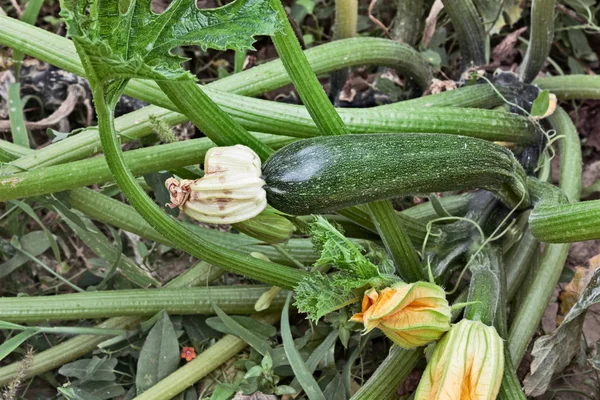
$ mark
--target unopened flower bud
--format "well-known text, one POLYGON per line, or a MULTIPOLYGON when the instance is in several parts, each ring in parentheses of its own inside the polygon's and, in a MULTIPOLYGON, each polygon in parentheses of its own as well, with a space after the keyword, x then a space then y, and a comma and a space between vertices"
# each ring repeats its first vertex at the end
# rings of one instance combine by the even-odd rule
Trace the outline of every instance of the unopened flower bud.
POLYGON ((248 147, 240 145, 226 147, 217 147, 209 149, 205 156, 205 176, 194 181, 188 180, 177 181, 174 177, 167 180, 166 184, 171 196, 170 208, 178 207, 187 215, 202 222, 220 224, 230 224, 247 220, 261 213, 267 205, 266 193, 263 187, 266 183, 262 180, 261 163, 260 158, 248 147))
POLYGON ((295 225, 273 208, 268 207, 256 217, 234 224, 234 228, 243 233, 267 243, 272 244, 284 242, 288 240, 296 229, 295 225))
POLYGON ((455 325, 444 336, 436 346, 431 358, 422 376, 415 395, 415 400, 428 400, 432 399, 441 400, 470 399, 475 400, 493 400, 497 397, 502 379, 504 364, 503 342, 495 329, 480 322, 464 319, 455 325))
POLYGON ((384 289, 379 292, 373 289, 367 291, 364 296, 361 313, 355 314, 350 321, 363 323, 367 332, 376 328, 380 329, 387 337, 400 346, 408 349, 418 347, 439 339, 450 327, 451 310, 446 299, 444 290, 437 285, 425 282, 418 282, 410 284, 402 283, 384 289))

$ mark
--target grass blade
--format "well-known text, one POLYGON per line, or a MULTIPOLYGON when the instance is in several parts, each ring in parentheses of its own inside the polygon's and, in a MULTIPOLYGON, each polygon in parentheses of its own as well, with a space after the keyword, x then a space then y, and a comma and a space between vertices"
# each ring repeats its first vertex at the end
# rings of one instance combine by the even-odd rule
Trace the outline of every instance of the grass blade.
POLYGON ((0 347, 0 361, 4 359, 8 355, 17 348, 30 337, 38 333, 36 329, 35 331, 25 331, 20 333, 8 340, 3 343, 0 347))
POLYGON ((289 318, 289 307, 292 295, 292 293, 290 293, 287 298, 286 303, 282 311, 281 322, 281 333, 285 352, 291 367, 298 381, 310 400, 326 400, 326 399, 318 384, 314 378, 312 373, 306 364, 295 346, 290 327, 289 318))
POLYGON ((212 305, 217 315, 226 326, 229 329, 237 336, 243 340, 256 350, 262 355, 271 354, 272 350, 271 346, 266 341, 262 339, 254 333, 245 328, 224 312, 214 303, 212 305))

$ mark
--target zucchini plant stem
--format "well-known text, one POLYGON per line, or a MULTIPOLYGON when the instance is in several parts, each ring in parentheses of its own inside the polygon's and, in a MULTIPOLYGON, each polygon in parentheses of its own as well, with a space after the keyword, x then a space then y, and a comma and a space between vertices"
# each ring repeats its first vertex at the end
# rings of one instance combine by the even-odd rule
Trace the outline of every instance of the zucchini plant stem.
POLYGON ((472 0, 443 0, 444 7, 450 18, 457 35, 462 59, 461 63, 463 71, 470 67, 472 63, 476 67, 486 64, 485 47, 485 34, 480 16, 475 7, 472 0))
POLYGON ((337 135, 350 133, 332 105, 319 82, 302 50, 288 19, 287 15, 280 0, 271 0, 271 4, 277 13, 282 26, 281 30, 276 32, 272 37, 273 42, 282 62, 302 101, 306 106, 309 114, 323 135, 337 135))
MULTIPOLYGON (((212 303, 216 304, 227 314, 249 314, 253 312, 256 301, 269 287, 261 285, 249 286, 225 286, 169 289, 148 289, 114 290, 44 296, 20 297, 0 297, 0 320, 17 323, 28 323, 42 321, 88 319, 94 319, 124 316, 151 316, 162 310, 172 315, 199 314, 214 314, 212 303)), ((277 310, 283 306, 286 293, 282 292, 271 303, 272 309, 277 310)))
POLYGON ((235 273, 239 273, 257 280, 284 288, 290 289, 304 277, 306 273, 281 265, 261 260, 221 246, 215 246, 177 222, 161 210, 136 182, 134 177, 126 166, 114 126, 114 118, 112 106, 106 98, 103 87, 98 83, 91 83, 98 118, 100 137, 106 160, 117 183, 126 197, 136 210, 155 229, 169 239, 179 244, 183 250, 196 257, 235 273))
MULTIPOLYGON (((338 135, 351 133, 348 129, 333 106, 312 70, 294 34, 282 4, 280 0, 272 0, 272 4, 283 24, 283 30, 274 34, 273 41, 279 55, 311 117, 322 135, 338 135)), ((389 201, 383 201, 374 207, 373 218, 378 231, 388 249, 393 255, 398 271, 411 271, 401 273, 404 277, 417 280, 426 278, 420 268, 419 257, 399 219, 395 215, 394 209, 389 201), (400 247, 391 248, 392 245, 400 247)))
POLYGON ((229 146, 241 144, 251 148, 263 162, 272 154, 273 150, 258 139, 254 137, 228 114, 212 101, 202 88, 192 81, 157 81, 160 88, 187 118, 218 146, 229 146))
MULTIPOLYGON (((93 184, 108 182, 114 180, 104 157, 97 157, 43 168, 39 168, 15 174, 8 179, 0 180, 0 201, 29 197, 72 189, 93 184)), ((148 147, 130 151, 124 153, 125 160, 132 174, 137 175, 142 175, 154 172, 203 163, 204 156, 209 149, 216 145, 207 138, 202 138, 156 146, 148 147)), ((272 144, 279 147, 290 142, 289 138, 273 136, 274 141, 268 140, 272 144)), ((253 139, 258 140, 253 135, 253 139)))
POLYGON ((533 81, 541 70, 550 52, 552 44, 554 32, 554 14, 555 0, 533 0, 531 10, 531 29, 529 45, 519 71, 520 77, 525 83, 529 83, 533 81))
MULTIPOLYGON (((335 21, 334 26, 333 39, 337 40, 349 38, 356 36, 356 30, 358 15, 358 0, 335 0, 335 21)), ((350 71, 349 68, 344 68, 330 73, 329 78, 330 87, 329 92, 329 97, 335 102, 347 79, 350 71)))
MULTIPOLYGON (((0 368, 0 386, 4 386, 15 379, 18 375, 26 379, 49 371, 85 355, 93 350, 109 337, 81 335, 65 341, 39 353, 34 354, 32 362, 24 372, 22 368, 22 361, 17 361, 0 368)), ((180 288, 187 287, 197 284, 206 284, 216 280, 223 271, 205 262, 200 262, 177 278, 165 285, 170 288, 180 288)), ((136 316, 137 317, 120 317, 108 319, 95 327, 103 329, 129 329, 142 322, 145 318, 136 316)))
POLYGON ((422 30, 422 26, 423 14, 425 10, 425 5, 423 0, 396 0, 396 14, 394 18, 394 24, 391 33, 392 39, 412 46, 416 46, 422 30))
MULTIPOLYGON (((525 295, 520 308, 513 314, 512 323, 509 329, 508 341, 511 357, 515 365, 519 364, 524 354, 528 344, 536 330, 545 309, 559 280, 569 250, 570 244, 547 244, 544 249, 538 271, 528 290, 525 295)), ((558 108, 550 119, 551 126, 556 130, 558 135, 565 135, 559 142, 559 147, 561 155, 560 178, 560 187, 570 201, 577 201, 580 194, 582 168, 581 163, 581 148, 577 131, 567 115, 562 109, 558 108)))
POLYGON ((398 388, 416 366, 423 353, 421 348, 413 349, 409 350, 401 348, 398 346, 393 346, 385 360, 379 366, 370 378, 351 398, 351 400, 362 400, 385 399, 391 398, 398 388))
POLYGON ((557 96, 558 99, 563 100, 592 99, 600 99, 600 76, 596 75, 572 75, 568 76, 557 76, 538 78, 532 82, 544 90, 548 90, 557 96))

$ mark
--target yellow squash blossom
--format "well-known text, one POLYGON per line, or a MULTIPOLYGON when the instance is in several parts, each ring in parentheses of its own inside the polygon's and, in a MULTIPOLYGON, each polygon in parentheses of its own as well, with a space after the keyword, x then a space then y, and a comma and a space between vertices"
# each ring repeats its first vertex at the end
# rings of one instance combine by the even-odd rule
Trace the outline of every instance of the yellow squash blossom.
POLYGON ((496 399, 502 379, 504 364, 503 342, 494 328, 477 321, 472 321, 464 319, 452 327, 437 345, 421 379, 415 395, 415 400, 492 400, 496 399))
POLYGON ((402 283, 384 289, 379 292, 373 289, 366 291, 362 303, 362 312, 354 315, 350 321, 364 323, 366 333, 375 328, 379 329, 396 344, 407 349, 418 347, 439 339, 450 327, 451 310, 446 299, 444 290, 437 285, 425 282, 417 282, 412 284, 402 283))

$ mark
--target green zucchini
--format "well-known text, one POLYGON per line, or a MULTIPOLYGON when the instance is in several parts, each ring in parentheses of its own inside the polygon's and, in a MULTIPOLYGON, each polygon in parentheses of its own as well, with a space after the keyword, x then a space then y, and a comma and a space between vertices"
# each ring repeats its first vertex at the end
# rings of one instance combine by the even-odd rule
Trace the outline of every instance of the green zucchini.
POLYGON ((351 134, 347 135, 317 137, 296 142, 286 146, 274 153, 263 166, 263 176, 268 203, 280 211, 295 215, 302 215, 331 211, 358 204, 412 194, 481 188, 491 191, 510 207, 518 205, 525 208, 529 204, 525 172, 509 150, 484 140, 467 137, 439 134, 351 134))

